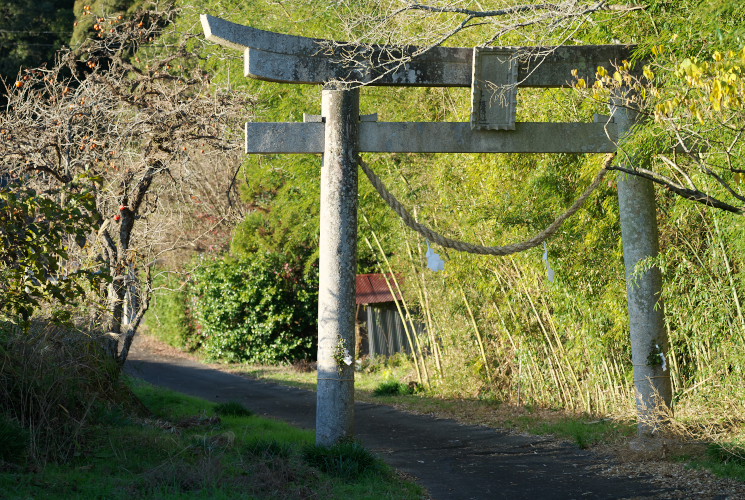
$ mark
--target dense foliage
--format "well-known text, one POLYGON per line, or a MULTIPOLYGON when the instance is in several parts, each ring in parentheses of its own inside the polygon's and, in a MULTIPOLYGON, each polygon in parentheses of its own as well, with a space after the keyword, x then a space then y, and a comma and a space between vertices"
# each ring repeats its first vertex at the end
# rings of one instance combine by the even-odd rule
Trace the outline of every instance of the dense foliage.
MULTIPOLYGON (((0 297, 0 318, 26 322, 44 301, 55 301, 59 304, 71 304, 77 302, 84 294, 84 285, 95 283, 104 277, 98 264, 82 261, 70 262, 69 246, 84 247, 97 219, 94 209, 95 198, 88 187, 73 184, 71 188, 39 193, 16 180, 0 187, 0 297)), ((62 320, 61 312, 57 310, 57 315, 62 320)))
POLYGON ((212 357, 229 361, 245 361, 261 363, 277 363, 309 358, 313 354, 316 341, 317 292, 318 282, 315 267, 307 271, 292 265, 277 254, 259 254, 251 258, 220 260, 205 260, 193 271, 194 316, 198 325, 197 335, 206 354, 212 357))
POLYGON ((192 302, 187 280, 179 272, 156 272, 153 280, 154 294, 154 299, 148 314, 148 324, 151 329, 161 339, 171 345, 187 351, 193 351, 199 348, 201 344, 195 334, 195 324, 191 308, 192 302))

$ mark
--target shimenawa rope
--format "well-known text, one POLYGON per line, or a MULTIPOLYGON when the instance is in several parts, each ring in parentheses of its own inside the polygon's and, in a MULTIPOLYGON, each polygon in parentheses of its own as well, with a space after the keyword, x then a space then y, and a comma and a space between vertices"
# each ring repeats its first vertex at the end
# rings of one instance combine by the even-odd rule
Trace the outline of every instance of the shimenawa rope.
POLYGON ((576 213, 593 192, 600 184, 615 157, 615 153, 611 153, 607 156, 602 168, 592 183, 582 194, 567 211, 557 218, 545 229, 526 241, 502 246, 483 246, 451 239, 443 236, 431 229, 417 222, 406 209, 387 189, 381 180, 370 167, 360 158, 360 166, 380 195, 395 212, 399 215, 406 225, 434 243, 444 247, 475 254, 504 256, 534 248, 544 242, 558 230, 564 221, 576 213))

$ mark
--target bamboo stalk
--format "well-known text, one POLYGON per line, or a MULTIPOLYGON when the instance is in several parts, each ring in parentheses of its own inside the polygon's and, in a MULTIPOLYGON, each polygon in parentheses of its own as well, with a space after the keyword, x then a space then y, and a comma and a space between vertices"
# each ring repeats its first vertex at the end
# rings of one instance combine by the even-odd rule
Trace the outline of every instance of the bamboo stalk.
POLYGON ((516 350, 516 356, 518 365, 517 386, 517 397, 518 405, 522 404, 521 403, 521 397, 522 375, 522 358, 520 350, 516 350))
MULTIPOLYGON (((420 370, 418 359, 415 348, 415 344, 412 342, 406 320, 398 300, 394 291, 382 268, 381 269, 381 274, 383 274, 389 289, 394 299, 398 314, 401 318, 405 333, 412 349, 412 355, 414 362, 418 382, 422 385, 423 381, 422 373, 420 370)), ((364 237, 366 243, 374 254, 375 252, 368 238, 364 237)))
POLYGON ((464 291, 463 287, 459 283, 460 292, 469 315, 473 326, 474 327, 478 345, 487 375, 487 376, 492 384, 494 383, 493 377, 490 370, 487 359, 481 335, 480 331, 469 303, 464 291))
POLYGON ((722 254, 723 260, 725 264, 730 286, 737 312, 737 316, 740 321, 740 336, 743 341, 745 341, 745 317, 743 317, 743 313, 739 296, 734 280, 731 265, 724 244, 718 222, 718 218, 715 213, 712 217, 713 217, 715 229, 717 233, 717 238, 722 254))
MULTIPOLYGON (((608 366, 607 360, 603 357, 602 364, 605 373, 607 377, 607 387, 612 391, 613 395, 612 400, 616 400, 622 395, 617 384, 616 384, 608 366)), ((606 397, 605 411, 607 412, 609 407, 606 397)))
POLYGON ((395 299, 395 295, 391 282, 392 280, 400 296, 402 297, 400 301, 403 306, 403 312, 396 299, 397 308, 402 318, 405 312, 404 329, 413 352, 416 358, 416 352, 419 352, 419 358, 424 376, 424 381, 428 387, 430 387, 429 376, 418 336, 407 304, 403 298, 403 294, 398 282, 393 273, 392 267, 389 265, 390 275, 394 278, 390 281, 384 272, 383 275, 387 285, 395 299), (407 323, 410 328, 407 327, 407 323))
POLYGON ((680 374, 679 367, 679 363, 676 349, 670 349, 668 352, 668 362, 670 367, 671 379, 673 394, 679 391, 683 388, 682 380, 680 374))
POLYGON ((432 324, 432 331, 428 330, 437 369, 440 378, 443 378, 442 357, 440 343, 435 335, 435 324, 433 316, 432 317, 429 298, 429 294, 427 290, 426 284, 423 283, 423 291, 426 307, 426 312, 429 324, 432 324))
POLYGON ((554 367, 553 352, 549 350, 549 346, 545 344, 542 345, 547 362, 549 363, 549 372, 554 381, 556 387, 558 391, 562 405, 566 406, 570 406, 569 401, 567 396, 568 390, 562 382, 559 376, 559 372, 554 367))
POLYGON ((443 375, 439 347, 434 334, 434 324, 431 313, 428 297, 426 290, 426 283, 422 274, 418 273, 415 265, 412 251, 408 241, 405 241, 406 246, 412 268, 413 274, 416 278, 417 290, 419 297, 420 303, 423 307, 425 312, 425 319, 427 328, 427 332, 435 361, 437 372, 441 379, 443 375))
MULTIPOLYGON (((518 379, 517 383, 518 399, 518 404, 520 404, 522 385, 522 365, 523 361, 520 355, 519 347, 509 329, 500 308, 494 299, 491 300, 502 326, 503 331, 511 345, 518 361, 518 379)), ((506 299, 507 293, 504 287, 503 280, 504 279, 496 269, 492 270, 492 271, 496 277, 501 290, 506 299)), ((517 316, 508 299, 505 302, 514 322, 517 322, 517 316)), ((481 273, 482 277, 486 274, 482 269, 481 273)))
MULTIPOLYGON (((401 291, 401 289, 390 262, 386 256, 375 231, 373 229, 364 213, 361 214, 366 223, 371 233, 381 255, 390 273, 391 278, 401 298, 398 299, 394 290, 390 283, 386 273, 382 273, 391 292, 398 312, 401 317, 407 339, 411 347, 419 384, 425 384, 430 388, 429 378, 418 337, 415 332, 412 336, 409 326, 413 327, 409 309, 401 291), (421 371, 418 364, 421 363, 421 371), (404 316, 404 309, 406 313, 404 316)), ((369 239, 365 236, 364 238, 371 251, 376 254, 369 239)))
MULTIPOLYGON (((554 347, 543 320, 537 310, 528 290, 524 282, 524 277, 520 271, 514 259, 510 257, 510 260, 514 268, 516 273, 519 277, 518 281, 521 285, 533 313, 546 340, 548 346, 551 348, 548 354, 554 357, 556 362, 557 368, 556 368, 564 381, 564 383, 560 384, 561 390, 569 393, 569 390, 567 386, 567 376, 564 370, 563 365, 560 360, 554 347)), ((572 407, 574 407, 573 398, 571 398, 572 402, 572 407)), ((553 363, 551 363, 553 368, 553 363)))
MULTIPOLYGON (((533 395, 537 394, 538 390, 536 386, 537 381, 536 379, 540 378, 541 385, 545 384, 545 378, 540 370, 536 365, 531 351, 527 350, 525 353, 529 361, 525 366, 528 372, 527 379, 529 381, 531 390, 533 395), (533 376, 533 370, 536 370, 537 375, 533 376)), ((533 398, 535 401, 535 396, 533 398)))
POLYGON ((621 387, 623 388, 623 392, 622 396, 624 401, 633 401, 635 397, 635 390, 632 386, 633 382, 629 381, 624 377, 621 369, 617 360, 613 359, 612 367, 621 383, 621 387))
MULTIPOLYGON (((498 270, 492 269, 493 274, 496 276, 501 290, 505 297, 507 296, 507 291, 504 287, 508 284, 506 278, 501 275, 498 270)), ((506 300, 505 302, 512 317, 513 321, 518 322, 517 315, 509 300, 506 300)))
MULTIPOLYGON (((499 314, 501 308, 499 306, 493 298, 491 302, 497 312, 504 331, 508 339, 514 350, 517 350, 517 346, 511 333, 507 327, 506 323, 502 314, 499 314)), ((502 285, 499 274, 495 270, 494 273, 497 276, 500 288, 506 297, 506 293, 502 285)), ((517 319, 515 313, 508 301, 506 301, 507 304, 513 319, 517 319)), ((482 269, 481 273, 483 278, 485 273, 482 269)))
POLYGON ((503 316, 498 305, 493 298, 491 302, 496 312, 502 327, 502 329, 513 350, 513 359, 517 358, 518 368, 517 386, 518 396, 518 405, 520 400, 521 380, 522 361, 520 357, 520 353, 519 348, 507 326, 503 316))
MULTIPOLYGON (((561 359, 566 360, 571 377, 573 380, 579 396, 584 406, 588 407, 589 401, 585 399, 583 390, 575 369, 576 364, 569 362, 569 357, 561 339, 560 339, 556 325, 549 311, 546 315, 548 319, 547 322, 555 340, 557 348, 561 355, 561 359)), ((540 300, 545 312, 550 310, 545 301, 545 297, 542 296, 540 300)))
MULTIPOLYGON (((492 273, 496 276, 503 294, 507 295, 506 288, 509 284, 506 277, 501 274, 498 269, 491 269, 492 273)), ((567 391, 564 384, 562 384, 554 371, 553 362, 549 361, 549 368, 551 375, 558 390, 563 392, 567 391)), ((514 322, 519 322, 518 316, 508 299, 506 303, 514 322)), ((543 325, 540 317, 538 317, 538 322, 545 339, 550 345, 551 342, 543 325)), ((534 395, 539 392, 534 382, 532 374, 529 378, 534 395)), ((513 261, 512 263, 515 268, 515 273, 517 277, 516 281, 521 282, 521 278, 519 270, 513 261)), ((538 370, 541 380, 541 386, 545 386, 546 380, 542 372, 538 370)), ((528 366, 529 371, 531 366, 535 367, 535 362, 531 354, 528 353, 532 364, 528 366)), ((547 350, 547 356, 553 355, 553 348, 550 354, 547 350)), ((562 393, 561 400, 565 401, 565 397, 562 393)), ((533 309, 534 314, 537 314, 534 307, 533 309)))
MULTIPOLYGON (((442 345, 440 341, 435 337, 433 332, 432 340, 434 341, 433 347, 436 355, 436 364, 439 363, 438 367, 440 378, 444 377, 443 367, 442 369, 443 362, 442 345)), ((422 277, 423 290, 427 306, 426 310, 431 319, 432 325, 436 324, 434 316, 431 312, 428 290, 424 279, 422 277)), ((421 242, 421 239, 417 239, 417 249, 421 260, 423 253, 421 242)), ((412 213, 417 220, 417 208, 415 206, 412 213)), ((402 226, 404 225, 402 220, 401 222, 402 226)))

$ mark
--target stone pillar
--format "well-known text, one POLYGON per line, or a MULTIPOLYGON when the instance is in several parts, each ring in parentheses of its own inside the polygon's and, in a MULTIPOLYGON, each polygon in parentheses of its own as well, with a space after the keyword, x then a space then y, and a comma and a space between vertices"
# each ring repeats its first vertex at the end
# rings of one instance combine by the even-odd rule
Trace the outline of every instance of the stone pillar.
POLYGON ((316 425, 316 444, 328 446, 353 435, 354 401, 355 316, 358 182, 359 90, 328 86, 323 91, 322 115, 325 119, 325 145, 321 181, 319 283, 318 348, 318 379, 316 425))
MULTIPOLYGON (((637 176, 618 173, 618 195, 626 274, 628 306, 636 398, 639 437, 647 437, 653 434, 665 413, 671 405, 672 393, 668 359, 668 339, 664 319, 664 310, 661 297, 662 283, 660 268, 653 266, 641 274, 637 269, 639 262, 645 259, 657 257, 659 249, 654 188, 651 181, 637 176)), ((613 101, 612 114, 618 128, 619 142, 629 132, 637 117, 635 112, 625 107, 625 96, 619 93, 613 101)))

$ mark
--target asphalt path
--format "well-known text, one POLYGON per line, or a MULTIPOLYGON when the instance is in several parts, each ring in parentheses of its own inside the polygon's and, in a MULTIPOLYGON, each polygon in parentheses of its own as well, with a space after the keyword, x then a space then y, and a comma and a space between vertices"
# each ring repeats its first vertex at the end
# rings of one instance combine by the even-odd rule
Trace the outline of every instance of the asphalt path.
MULTIPOLYGON (((460 424, 452 420, 412 414, 386 406, 358 402, 355 406, 355 432, 360 442, 398 470, 414 477, 435 500, 462 499, 647 499, 669 498, 668 494, 644 479, 600 475, 598 463, 607 463, 608 457, 602 457, 569 443, 546 437, 521 434, 486 427, 460 424)), ((279 419, 304 429, 313 429, 315 425, 315 393, 219 371, 188 359, 147 352, 135 347, 128 358, 126 370, 132 375, 157 385, 216 402, 238 401, 259 415, 279 419)))

